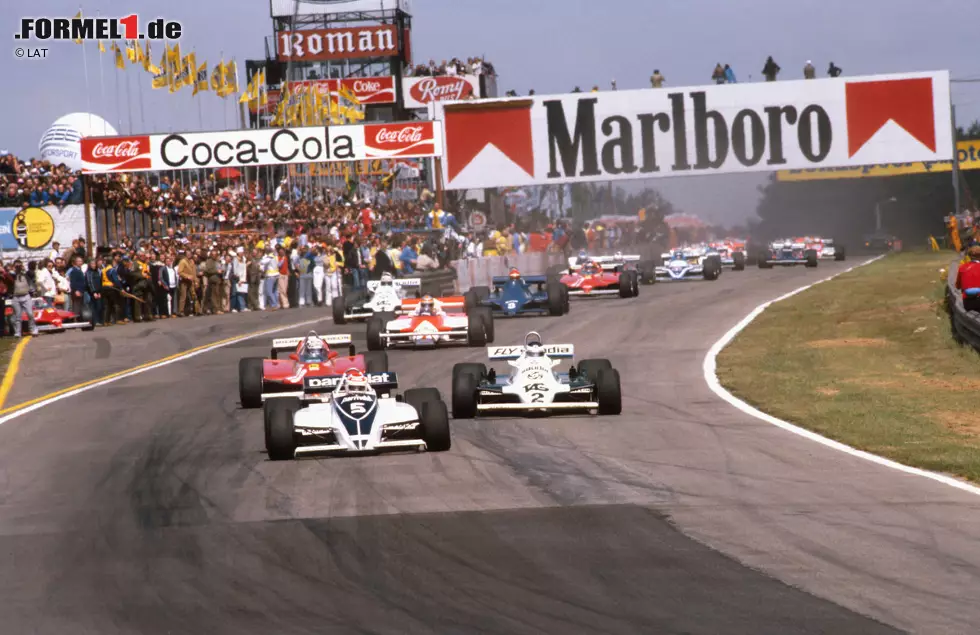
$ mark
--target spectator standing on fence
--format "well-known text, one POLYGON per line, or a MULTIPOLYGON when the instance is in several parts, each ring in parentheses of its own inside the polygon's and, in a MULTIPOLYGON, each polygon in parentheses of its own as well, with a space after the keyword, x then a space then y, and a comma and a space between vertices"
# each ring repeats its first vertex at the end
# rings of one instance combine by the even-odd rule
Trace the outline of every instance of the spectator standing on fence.
POLYGON ((718 63, 714 69, 712 73, 711 78, 715 84, 721 84, 725 83, 725 73, 724 68, 721 63, 718 63))
POLYGON ((734 71, 729 64, 725 64, 724 69, 725 83, 733 84, 737 83, 736 78, 734 71))
POLYGON ((833 61, 831 61, 827 72, 828 76, 832 78, 836 78, 840 76, 842 72, 841 68, 835 65, 833 61))
POLYGON ((659 69, 655 69, 652 74, 650 78, 651 88, 662 88, 665 81, 665 77, 660 73, 659 69))
POLYGON ((814 66, 810 60, 807 60, 805 65, 803 69, 803 73, 804 79, 816 79, 816 70, 814 66))
POLYGON ((14 271, 6 281, 11 291, 13 314, 14 337, 20 338, 22 334, 22 316, 26 314, 28 318, 28 325, 33 336, 38 336, 38 328, 33 315, 33 296, 35 292, 25 271, 23 263, 19 258, 14 263, 14 271))
POLYGON ((774 60, 772 56, 768 56, 764 67, 762 73, 765 78, 765 81, 769 82, 776 81, 778 74, 781 69, 777 63, 774 60))
POLYGON ((103 294, 102 275, 103 263, 101 257, 90 259, 85 275, 86 285, 86 303, 90 306, 92 315, 92 322, 94 326, 104 326, 104 315, 103 317, 104 306, 102 298, 103 294))
POLYGON ((67 277, 69 281, 71 311, 77 316, 81 316, 83 311, 84 303, 84 297, 87 288, 87 284, 84 272, 82 270, 82 257, 77 255, 73 259, 72 263, 67 272, 67 277))
POLYGON ((980 312, 980 246, 974 245, 967 250, 968 261, 960 265, 957 273, 956 286, 962 293, 964 308, 968 311, 980 312))

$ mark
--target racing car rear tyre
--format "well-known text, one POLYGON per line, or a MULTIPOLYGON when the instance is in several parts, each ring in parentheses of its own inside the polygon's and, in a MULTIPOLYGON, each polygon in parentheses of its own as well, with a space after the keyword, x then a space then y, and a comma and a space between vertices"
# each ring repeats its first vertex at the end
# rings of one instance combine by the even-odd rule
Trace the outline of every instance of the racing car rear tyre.
POLYGON ((703 276, 705 280, 714 281, 718 279, 721 273, 722 268, 720 258, 712 256, 705 259, 703 266, 703 276))
POLYGON ((768 262, 769 255, 764 253, 763 253, 758 256, 757 264, 760 269, 772 269, 774 265, 768 262))
POLYGON ((746 266, 746 257, 744 253, 740 252, 734 252, 733 255, 733 271, 741 271, 745 270, 746 266))
POLYGON ((295 398, 288 398, 284 397, 270 401, 267 419, 267 443, 266 447, 269 458, 274 461, 290 460, 294 458, 297 445, 294 424, 294 415, 301 407, 300 401, 295 398))
POLYGON ((260 358, 242 358, 239 363, 239 381, 240 403, 243 408, 250 409, 262 407, 263 371, 264 360, 260 358))
POLYGON ((446 405, 440 400, 431 400, 423 403, 420 417, 422 432, 422 437, 425 442, 428 451, 437 452, 448 451, 451 447, 451 437, 448 412, 446 405))
POLYGON ((363 354, 366 372, 374 374, 388 372, 389 368, 387 354, 384 350, 380 351, 370 351, 363 354))
POLYGON ((332 301, 332 308, 333 320, 335 324, 341 325, 346 323, 345 313, 346 315, 346 305, 343 297, 335 297, 332 301))
POLYGON ((482 347, 487 345, 488 337, 484 316, 476 313, 471 312, 468 315, 467 335, 468 345, 472 347, 482 347))
POLYGON ((622 298, 629 298, 633 296, 634 288, 630 276, 625 272, 619 276, 619 296, 622 298))
POLYGON ((487 341, 488 344, 492 344, 495 339, 495 330, 493 313, 491 307, 479 307, 475 310, 483 317, 487 341))
POLYGON ((548 307, 550 316, 562 316, 565 312, 565 299, 562 290, 563 284, 555 282, 549 282, 546 287, 548 307))
POLYGON ((560 285, 563 301, 563 309, 565 314, 570 313, 570 296, 568 286, 562 283, 559 283, 560 285))
POLYGON ((478 304, 481 304, 490 298, 490 291, 489 287, 485 286, 475 286, 470 289, 470 292, 474 295, 478 302, 478 304))
POLYGON ((819 262, 818 256, 816 252, 812 250, 808 250, 805 255, 805 267, 810 268, 815 268, 818 266, 819 262))
POLYGON ((477 382, 487 375, 487 366, 483 363, 458 363, 453 366, 452 375, 452 380, 455 383, 457 377, 462 374, 469 374, 474 376, 477 380, 477 382))
POLYGON ((594 381, 596 380, 600 371, 613 368, 610 360, 606 359, 587 359, 581 361, 578 366, 578 371, 580 375, 584 374, 594 381))
POLYGON ((638 265, 639 276, 641 284, 656 284, 656 264, 646 260, 638 265))
POLYGON ((834 261, 846 261, 846 250, 842 247, 835 250, 834 261))
POLYGON ((441 401, 441 395, 437 388, 413 388, 405 391, 403 395, 403 401, 413 407, 417 412, 421 418, 422 409, 424 404, 431 401, 441 401))
POLYGON ((622 404, 620 378, 619 372, 611 368, 600 370, 596 379, 596 390, 597 400, 599 404, 598 410, 598 414, 603 415, 617 415, 621 414, 622 408, 622 404))
POLYGON ((384 349, 384 344, 381 335, 385 327, 385 323, 378 314, 368 320, 366 331, 366 340, 369 351, 380 351, 384 349))
POLYGON ((475 417, 477 412, 477 397, 478 381, 476 376, 467 372, 464 372, 454 376, 452 384, 452 396, 451 394, 453 417, 456 419, 471 419, 475 417))

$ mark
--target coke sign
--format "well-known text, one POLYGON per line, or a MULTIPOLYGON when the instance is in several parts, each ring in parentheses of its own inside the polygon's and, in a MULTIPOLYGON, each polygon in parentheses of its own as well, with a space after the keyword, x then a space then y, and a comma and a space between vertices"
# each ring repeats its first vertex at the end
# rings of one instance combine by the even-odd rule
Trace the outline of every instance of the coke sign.
POLYGON ((81 149, 83 165, 83 171, 119 171, 149 169, 151 165, 149 136, 138 136, 134 137, 113 137, 109 138, 91 137, 81 139, 81 149))
POLYGON ((479 96, 479 78, 474 75, 421 77, 406 78, 404 82, 405 107, 414 109, 427 107, 429 103, 445 101, 457 101, 479 96))
POLYGON ((430 121, 423 122, 380 124, 372 124, 365 126, 365 152, 369 158, 387 158, 401 156, 431 156, 437 154, 437 137, 438 125, 430 121))

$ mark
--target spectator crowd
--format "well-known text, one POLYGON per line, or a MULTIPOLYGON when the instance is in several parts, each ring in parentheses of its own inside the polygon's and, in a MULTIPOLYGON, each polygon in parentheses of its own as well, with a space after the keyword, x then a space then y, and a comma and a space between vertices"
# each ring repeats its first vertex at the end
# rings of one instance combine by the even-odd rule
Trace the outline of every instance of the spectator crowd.
POLYGON ((478 75, 495 76, 496 72, 491 62, 478 57, 469 58, 464 62, 454 57, 448 61, 444 60, 439 65, 432 59, 426 64, 421 64, 414 66, 409 66, 406 70, 406 75, 418 77, 429 76, 437 76, 478 75))

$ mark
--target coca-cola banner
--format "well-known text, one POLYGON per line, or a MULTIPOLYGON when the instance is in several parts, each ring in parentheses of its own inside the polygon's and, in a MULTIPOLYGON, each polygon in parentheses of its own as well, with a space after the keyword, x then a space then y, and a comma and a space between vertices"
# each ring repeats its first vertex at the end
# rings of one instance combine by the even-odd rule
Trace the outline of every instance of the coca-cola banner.
POLYGON ((410 77, 403 79, 404 104, 406 108, 413 109, 427 108, 430 103, 441 101, 458 101, 480 97, 479 77, 475 75, 462 75, 460 76, 410 77))
MULTIPOLYGON (((325 99, 328 95, 335 99, 341 86, 352 93, 359 102, 364 105, 375 104, 390 104, 396 102, 395 83, 393 76, 380 76, 382 77, 309 80, 288 83, 291 91, 315 90, 325 99)), ((263 112, 274 112, 281 98, 281 92, 280 88, 268 89, 268 104, 259 110, 263 112)), ((259 109, 255 106, 256 102, 250 102, 250 111, 254 113, 259 109)))
POLYGON ((356 161, 380 158, 421 158, 441 155, 443 150, 442 131, 440 122, 420 121, 415 122, 317 127, 285 128, 161 134, 119 137, 88 137, 81 139, 83 172, 128 172, 132 171, 190 169, 346 161, 356 161))
POLYGON ((888 163, 949 161, 953 152, 948 71, 888 75, 571 94, 495 100, 433 102, 433 114, 443 122, 446 146, 443 174, 446 188, 460 189, 651 178, 674 176, 852 166, 888 163))

